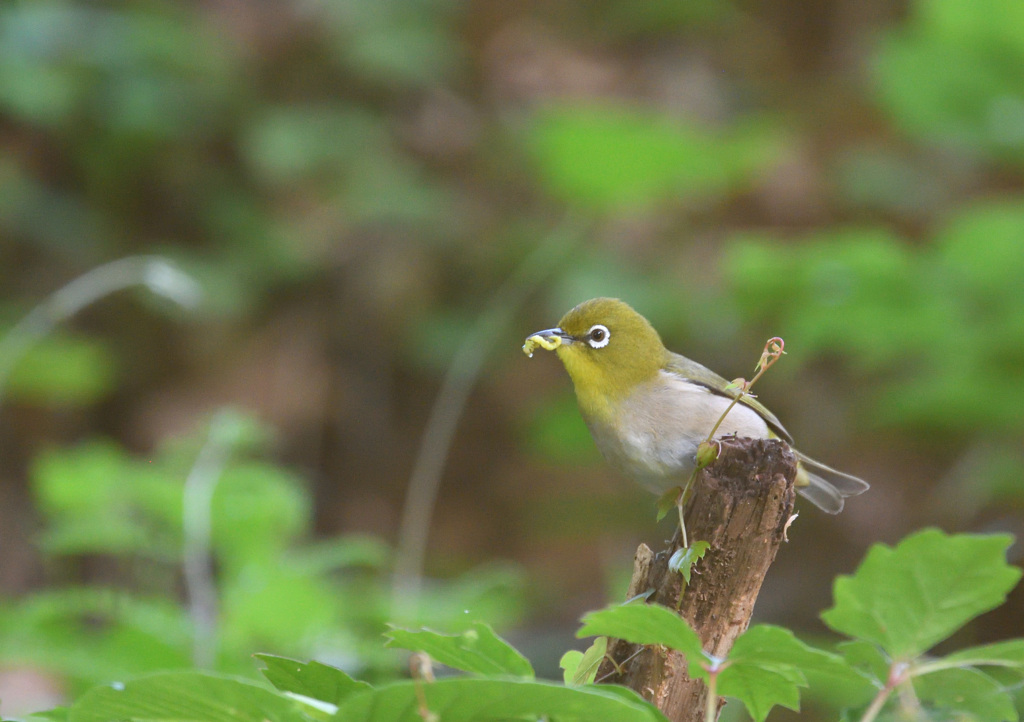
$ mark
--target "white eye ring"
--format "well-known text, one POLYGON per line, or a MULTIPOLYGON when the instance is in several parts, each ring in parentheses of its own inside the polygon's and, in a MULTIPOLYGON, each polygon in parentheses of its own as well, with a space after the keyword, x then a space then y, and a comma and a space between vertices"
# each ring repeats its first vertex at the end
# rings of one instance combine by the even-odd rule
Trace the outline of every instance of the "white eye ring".
POLYGON ((586 338, 588 345, 595 349, 606 347, 610 340, 610 332, 608 328, 601 324, 594 324, 586 334, 586 338))

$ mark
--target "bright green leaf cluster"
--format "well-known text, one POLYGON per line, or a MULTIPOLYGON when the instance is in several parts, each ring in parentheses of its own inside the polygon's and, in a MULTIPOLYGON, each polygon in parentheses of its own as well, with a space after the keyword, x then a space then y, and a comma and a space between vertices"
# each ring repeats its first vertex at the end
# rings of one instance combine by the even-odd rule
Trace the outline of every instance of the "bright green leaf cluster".
POLYGON ((947 535, 933 528, 910 536, 894 548, 876 544, 854 575, 837 579, 834 590, 835 606, 821 615, 832 629, 859 640, 840 648, 847 661, 872 677, 876 686, 886 694, 910 685, 921 705, 986 720, 1018 720, 1008 688, 989 673, 995 668, 1006 668, 1024 681, 1024 640, 1013 640, 959 651, 944 658, 932 659, 925 654, 975 617, 1000 605, 1021 577, 1021 570, 1005 563, 1005 552, 1013 540, 1009 535, 947 535))
POLYGON ((683 653, 687 660, 689 674, 706 682, 712 691, 741 701, 755 720, 763 721, 775 704, 799 710, 799 688, 809 685, 805 672, 811 671, 859 681, 866 688, 866 680, 856 671, 846 665, 838 655, 812 648, 799 641, 789 630, 765 625, 754 626, 740 636, 726 659, 714 658, 703 650, 700 639, 687 622, 665 606, 632 603, 611 607, 586 615, 579 636, 599 634, 620 638, 637 644, 666 646, 683 653))
POLYGON ((1008 688, 984 669, 1005 668, 1024 680, 1024 640, 1015 640, 964 650, 937 660, 923 655, 978 615, 1001 604, 1022 573, 1005 562, 1005 551, 1013 539, 1004 535, 946 535, 932 528, 911 536, 895 548, 874 546, 854 576, 838 578, 835 587, 835 606, 822 615, 828 626, 855 639, 839 646, 839 654, 809 647, 783 628, 757 624, 739 636, 725 660, 713 658, 703 650, 699 638, 688 624, 667 608, 635 602, 587 614, 579 635, 606 635, 645 645, 662 645, 682 652, 688 661, 688 674, 705 680, 714 693, 740 700, 754 719, 763 721, 775 704, 799 710, 799 689, 812 681, 841 689, 848 706, 866 708, 865 719, 874 719, 895 689, 909 684, 921 709, 908 711, 912 716, 925 708, 972 715, 975 720, 1018 720, 1008 688))
POLYGON ((854 638, 838 646, 838 653, 809 647, 786 628, 757 624, 740 635, 725 659, 707 655, 696 632, 671 609, 635 601, 587 614, 579 636, 600 635, 590 650, 567 653, 562 660, 566 686, 535 680, 531 663, 484 624, 476 623, 459 635, 391 628, 387 645, 426 654, 430 660, 468 674, 434 681, 430 675, 375 686, 353 679, 340 668, 259 653, 265 675, 281 695, 243 681, 209 673, 165 673, 93 689, 65 710, 55 710, 48 718, 68 722, 124 719, 259 722, 325 721, 412 722, 439 718, 447 721, 522 718, 664 722, 658 710, 629 689, 591 684, 606 652, 609 635, 639 644, 673 648, 685 656, 690 674, 705 681, 713 702, 720 694, 740 701, 754 720, 762 722, 776 705, 799 710, 801 688, 812 684, 840 690, 851 714, 867 722, 893 714, 907 718, 951 718, 1014 722, 1018 719, 1006 680, 991 673, 997 668, 1019 680, 1024 676, 1024 640, 1010 640, 963 650, 938 659, 925 654, 977 615, 1000 604, 1022 573, 1004 562, 1008 536, 950 535, 926 529, 894 547, 874 546, 856 573, 835 582, 835 606, 823 615, 829 626, 854 638))

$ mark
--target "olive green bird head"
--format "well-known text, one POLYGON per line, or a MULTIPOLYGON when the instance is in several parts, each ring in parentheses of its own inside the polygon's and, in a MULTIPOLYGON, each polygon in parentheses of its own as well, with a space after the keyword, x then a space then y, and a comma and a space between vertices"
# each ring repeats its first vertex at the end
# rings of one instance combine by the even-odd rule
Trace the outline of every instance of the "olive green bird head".
POLYGON ((624 302, 610 298, 597 298, 579 304, 563 316, 558 327, 538 332, 527 339, 524 349, 529 355, 538 346, 555 351, 571 377, 582 405, 593 404, 598 407, 606 407, 608 403, 625 397, 640 383, 653 379, 668 361, 668 354, 657 332, 646 319, 624 302))

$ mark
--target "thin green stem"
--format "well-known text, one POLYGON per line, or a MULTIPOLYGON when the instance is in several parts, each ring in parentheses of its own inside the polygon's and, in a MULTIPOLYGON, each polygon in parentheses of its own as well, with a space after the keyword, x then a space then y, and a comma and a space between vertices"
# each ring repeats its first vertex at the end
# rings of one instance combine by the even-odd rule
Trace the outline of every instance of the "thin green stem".
POLYGON ((976 659, 936 660, 918 665, 913 668, 913 676, 919 676, 945 670, 977 666, 987 666, 1002 667, 1018 669, 1022 667, 1021 663, 1015 662, 1008 660, 978 658, 976 659))
MULTIPOLYGON (((689 548, 688 540, 684 515, 686 491, 685 489, 680 495, 680 499, 677 508, 681 534, 682 548, 689 548)), ((689 483, 686 487, 689 488, 689 483)))
MULTIPOLYGON (((731 402, 715 423, 705 440, 704 444, 710 444, 714 439, 715 435, 727 416, 736 405, 765 372, 784 354, 784 343, 781 338, 773 337, 767 341, 761 356, 756 366, 756 375, 749 381, 742 381, 738 394, 732 397, 731 402)), ((698 447, 698 465, 694 469, 686 483, 680 496, 678 504, 682 542, 684 547, 688 547, 687 533, 685 528, 684 511, 694 484, 698 471, 702 468, 700 459, 702 459, 701 447, 698 447)))
POLYGON ((784 343, 781 338, 773 337, 766 344, 756 368, 756 374, 751 380, 742 382, 738 394, 734 396, 730 404, 719 418, 706 439, 707 443, 712 441, 718 429, 728 414, 749 390, 760 378, 784 353, 784 343))
POLYGON ((860 720, 860 722, 873 722, 886 704, 891 693, 910 678, 910 666, 905 662, 894 662, 890 668, 888 678, 884 686, 880 689, 860 720))
POLYGON ((870 705, 861 718, 859 722, 873 722, 884 706, 893 689, 886 685, 880 689, 870 705))
POLYGON ((747 390, 753 383, 753 380, 750 382, 745 384, 741 389, 738 395, 734 397, 729 405, 716 422, 705 441, 709 442, 713 440, 717 431, 727 416, 740 400, 747 390))
POLYGON ((211 420, 207 439, 200 451, 185 481, 183 496, 183 574, 188 607, 193 626, 193 663, 200 668, 212 666, 216 658, 218 613, 219 601, 213 566, 212 533, 212 505, 215 489, 231 456, 234 440, 231 434, 233 426, 231 412, 222 411, 211 420))
POLYGON ((709 676, 707 686, 707 692, 705 710, 705 722, 715 722, 718 715, 718 709, 717 682, 718 670, 713 671, 709 669, 709 676))

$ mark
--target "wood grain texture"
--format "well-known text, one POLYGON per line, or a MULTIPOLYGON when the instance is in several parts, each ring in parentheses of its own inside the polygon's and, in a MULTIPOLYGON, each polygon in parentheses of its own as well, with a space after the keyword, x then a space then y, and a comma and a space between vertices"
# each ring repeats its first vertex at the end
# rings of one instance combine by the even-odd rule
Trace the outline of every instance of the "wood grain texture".
MULTIPOLYGON (((653 589, 650 600, 678 610, 699 634, 705 651, 716 656, 726 656, 737 636, 748 626, 762 582, 783 540, 793 510, 796 458, 784 442, 774 440, 723 438, 720 458, 699 473, 686 517, 689 539, 707 541, 711 547, 694 568, 690 584, 684 589, 681 575, 668 571, 668 560, 680 545, 678 535, 668 548, 655 555, 645 544, 638 549, 627 599, 653 589)), ((598 672, 598 681, 627 685, 658 706, 671 721, 704 720, 707 691, 703 682, 689 679, 685 659, 678 652, 662 647, 648 647, 610 639, 609 655, 622 669, 621 675, 607 658, 598 672)))

